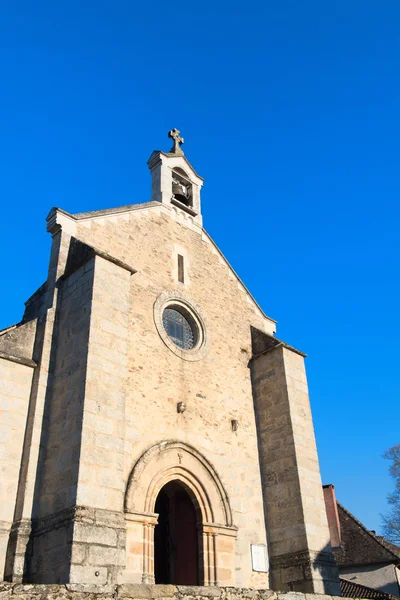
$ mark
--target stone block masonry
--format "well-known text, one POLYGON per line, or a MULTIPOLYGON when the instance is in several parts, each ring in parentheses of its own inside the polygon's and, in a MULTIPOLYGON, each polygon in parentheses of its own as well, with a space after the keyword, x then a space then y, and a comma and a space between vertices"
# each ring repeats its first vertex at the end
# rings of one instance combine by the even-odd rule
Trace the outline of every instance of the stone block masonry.
POLYGON ((3 575, 9 536, 13 520, 15 503, 17 492, 18 479, 29 399, 31 383, 33 374, 33 367, 11 361, 0 357, 0 483, 0 573, 3 575))
POLYGON ((277 592, 267 589, 237 588, 231 587, 213 587, 133 584, 97 586, 73 584, 59 585, 23 584, 0 583, 0 600, 118 600, 122 599, 133 600, 221 600, 339 600, 339 597, 335 596, 316 594, 307 594, 299 592, 277 592))
POLYGON ((206 233, 184 227, 161 207, 151 206, 145 210, 75 224, 74 238, 59 230, 55 232, 46 294, 54 290, 46 315, 33 311, 39 327, 35 347, 42 343, 41 352, 34 352, 35 369, 21 469, 19 489, 8 548, 5 578, 16 583, 101 585, 153 583, 157 579, 154 568, 155 549, 153 535, 158 516, 155 506, 161 489, 172 480, 187 488, 197 516, 198 577, 193 582, 214 586, 247 586, 306 592, 336 593, 337 573, 330 551, 302 356, 272 338, 274 324, 260 312, 206 233), (170 349, 157 328, 156 306, 166 296, 198 309, 207 342, 200 360, 188 360, 170 349), (256 329, 275 345, 267 355, 261 347, 257 352, 250 333, 256 329), (252 546, 262 546, 267 556, 260 570, 253 569, 252 546), (177 256, 185 256, 185 281, 178 282, 177 256), (181 402, 188 408, 183 413, 176 410, 181 402))
POLYGON ((60 316, 56 325, 57 349, 54 360, 53 379, 49 394, 47 452, 44 458, 35 516, 32 525, 29 577, 31 581, 43 583, 62 582, 103 584, 117 579, 119 570, 125 565, 125 524, 123 514, 124 483, 123 478, 124 414, 125 375, 130 283, 130 273, 99 257, 94 257, 63 280, 60 297, 60 316), (113 378, 112 386, 105 383, 108 376, 113 378))
POLYGON ((263 480, 266 523, 270 548, 271 583, 274 588, 319 593, 339 593, 337 570, 331 551, 316 448, 303 357, 299 352, 273 340, 275 344, 252 360, 252 375, 260 452, 261 471, 263 480))
MULTIPOLYGON (((78 222, 75 236, 86 244, 99 247, 105 252, 137 269, 137 273, 132 276, 112 264, 102 266, 103 275, 96 265, 93 297, 85 396, 84 429, 88 438, 83 440, 81 458, 81 481, 76 504, 116 510, 120 503, 119 482, 127 482, 135 465, 148 450, 167 440, 176 440, 194 448, 211 463, 221 479, 232 508, 232 523, 238 531, 232 547, 232 565, 219 567, 217 582, 221 585, 247 585, 264 588, 269 586, 268 573, 252 571, 250 544, 267 544, 265 529, 252 392, 248 364, 250 353, 250 324, 265 330, 269 324, 238 287, 238 282, 208 237, 183 226, 153 205, 147 213, 138 212, 102 221, 92 220, 89 227, 78 222), (168 348, 155 327, 155 303, 164 293, 186 298, 201 310, 209 343, 206 355, 194 363, 180 358, 168 348), (112 419, 120 420, 113 434, 97 431, 94 438, 88 428, 93 423, 91 414, 98 427, 109 427, 112 419), (178 253, 185 256, 185 283, 179 283, 176 266, 178 253), (107 490, 93 479, 104 475, 107 468, 107 490), (175 406, 183 401, 188 409, 183 413, 178 413, 175 406), (237 419, 240 425, 237 432, 232 432, 231 419, 237 419), (122 459, 124 464, 122 478, 119 465, 122 459), (110 460, 116 460, 112 467, 107 467, 110 460), (129 304, 128 325, 126 319, 129 304)), ((145 570, 152 562, 152 540, 143 537, 144 526, 127 518, 127 552, 125 573, 117 582, 142 583, 155 575, 145 570)), ((200 582, 215 581, 213 550, 211 546, 205 554, 210 570, 200 568, 200 582)), ((185 468, 186 456, 179 458, 176 451, 174 460, 185 468)), ((155 512, 153 503, 139 512, 155 512)), ((144 488, 139 503, 143 505, 148 491, 144 488)), ((208 545, 201 539, 200 551, 208 545)), ((205 531, 200 534, 213 539, 210 533, 205 531)), ((201 521, 210 524, 204 514, 201 521)), ((227 524, 217 519, 213 523, 227 524)))

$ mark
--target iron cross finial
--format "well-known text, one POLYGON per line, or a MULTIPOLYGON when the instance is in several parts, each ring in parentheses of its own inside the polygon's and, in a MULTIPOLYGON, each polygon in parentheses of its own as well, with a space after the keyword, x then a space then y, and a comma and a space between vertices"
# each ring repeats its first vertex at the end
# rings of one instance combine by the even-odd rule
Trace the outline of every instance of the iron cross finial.
POLYGON ((168 137, 174 140, 174 144, 170 151, 172 153, 183 155, 183 151, 180 147, 184 142, 184 138, 180 137, 180 131, 175 128, 168 132, 168 137))

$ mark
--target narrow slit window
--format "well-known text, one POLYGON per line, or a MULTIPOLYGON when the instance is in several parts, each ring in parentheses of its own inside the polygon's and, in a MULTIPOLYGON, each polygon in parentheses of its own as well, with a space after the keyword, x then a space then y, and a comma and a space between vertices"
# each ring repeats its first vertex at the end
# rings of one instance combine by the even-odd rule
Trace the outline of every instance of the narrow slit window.
POLYGON ((184 283, 184 258, 182 255, 178 254, 178 281, 182 283, 184 283))

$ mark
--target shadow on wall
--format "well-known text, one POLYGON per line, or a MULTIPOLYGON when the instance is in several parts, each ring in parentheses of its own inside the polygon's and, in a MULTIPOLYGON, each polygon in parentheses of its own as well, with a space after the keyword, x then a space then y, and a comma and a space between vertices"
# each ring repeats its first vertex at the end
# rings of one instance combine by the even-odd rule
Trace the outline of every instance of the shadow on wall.
MULTIPOLYGON (((86 252, 86 259, 72 238, 69 248, 64 276, 55 283, 58 290, 53 329, 51 336, 48 373, 46 383, 35 381, 36 389, 30 400, 29 418, 31 430, 36 410, 35 404, 42 385, 46 388, 42 421, 40 443, 32 506, 32 526, 26 544, 21 543, 22 537, 10 544, 8 554, 10 566, 7 570, 9 577, 31 583, 65 583, 69 581, 73 532, 74 508, 76 504, 81 445, 92 291, 93 271, 84 267, 91 256, 86 252), (23 574, 16 571, 23 560, 23 574)), ((35 360, 42 365, 38 376, 43 378, 43 371, 46 367, 46 356, 42 360, 43 345, 50 343, 45 340, 51 314, 50 309, 41 320, 41 347, 35 360)), ((23 464, 28 463, 32 440, 32 431, 25 436, 23 464)), ((20 477, 19 490, 22 507, 27 477, 20 477)), ((22 517, 16 514, 16 521, 22 517)))
POLYGON ((26 576, 31 582, 54 583, 64 583, 69 582, 73 531, 74 508, 76 504, 81 449, 91 307, 94 271, 85 268, 92 256, 85 254, 86 248, 72 238, 66 263, 64 276, 57 281, 58 290, 55 321, 53 332, 40 449, 32 514, 33 518, 29 561, 26 576))
POLYGON ((286 554, 271 559, 271 588, 277 591, 289 591, 307 593, 324 594, 334 596, 341 596, 340 586, 337 566, 329 543, 319 552, 314 552, 306 550, 286 554))
MULTIPOLYGON (((293 430, 293 414, 297 400, 297 395, 290 392, 287 369, 292 368, 287 358, 288 353, 297 352, 277 339, 251 327, 252 357, 249 363, 256 421, 261 480, 263 492, 265 525, 269 542, 269 552, 271 568, 271 586, 273 590, 340 595, 338 572, 335 560, 329 543, 318 551, 309 549, 310 538, 304 516, 301 480, 302 471, 299 467, 299 454, 302 450, 301 446, 296 447, 297 442, 293 430)), ((313 433, 311 415, 307 413, 303 420, 301 429, 313 433)), ((298 367, 304 369, 303 364, 298 362, 304 359, 296 358, 298 367)), ((319 477, 318 465, 313 473, 319 477)))
MULTIPOLYGON (((32 384, 27 417, 27 423, 24 437, 23 448, 14 515, 14 521, 7 546, 6 563, 4 577, 6 581, 18 580, 23 582, 27 581, 27 573, 28 569, 27 558, 29 550, 30 523, 28 519, 24 519, 23 514, 28 475, 28 471, 32 448, 32 441, 34 433, 34 424, 40 379, 40 370, 35 368, 32 384), (22 563, 23 567, 18 566, 22 563)), ((33 358, 37 364, 41 364, 43 347, 43 341, 47 324, 47 313, 38 318, 36 334, 33 352, 33 358)))
POLYGON ((329 595, 341 596, 338 568, 332 550, 331 545, 329 542, 315 557, 312 563, 313 573, 313 578, 317 579, 322 582, 321 590, 315 590, 316 593, 323 593, 329 595))

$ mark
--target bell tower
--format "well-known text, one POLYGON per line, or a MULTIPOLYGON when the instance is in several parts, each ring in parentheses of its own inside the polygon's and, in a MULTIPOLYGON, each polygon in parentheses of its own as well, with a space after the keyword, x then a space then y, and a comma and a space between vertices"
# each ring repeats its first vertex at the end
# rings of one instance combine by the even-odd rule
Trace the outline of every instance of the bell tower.
POLYGON ((152 178, 152 195, 151 200, 173 207, 176 213, 181 216, 189 216, 192 222, 202 227, 202 220, 200 206, 200 191, 204 180, 195 171, 185 156, 181 147, 184 142, 179 130, 173 129, 167 134, 173 141, 173 146, 169 152, 155 151, 151 154, 148 163, 152 178))

